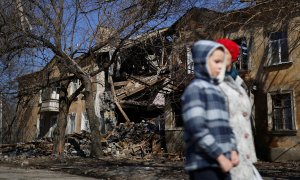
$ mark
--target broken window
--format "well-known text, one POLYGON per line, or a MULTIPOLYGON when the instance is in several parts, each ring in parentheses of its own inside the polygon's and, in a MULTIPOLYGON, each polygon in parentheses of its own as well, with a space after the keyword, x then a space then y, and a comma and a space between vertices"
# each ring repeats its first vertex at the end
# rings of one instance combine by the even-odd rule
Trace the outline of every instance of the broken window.
POLYGON ((41 102, 51 100, 57 100, 59 99, 59 95, 60 87, 59 85, 55 85, 51 87, 48 87, 44 89, 40 92, 41 94, 41 102))
POLYGON ((76 113, 73 112, 68 115, 67 130, 66 128, 67 134, 71 134, 71 133, 75 132, 76 128, 76 121, 75 123, 76 119, 76 113))
POLYGON ((269 48, 268 60, 268 64, 266 65, 276 65, 284 63, 289 62, 288 44, 287 33, 287 32, 280 31, 278 32, 274 32, 270 33, 269 40, 268 48, 269 48))
POLYGON ((240 46, 240 54, 238 58, 238 62, 237 60, 236 65, 237 70, 241 71, 244 70, 249 70, 249 53, 248 55, 249 51, 248 50, 247 39, 244 37, 241 38, 233 40, 240 46))
POLYGON ((174 36, 173 35, 169 35, 165 37, 168 42, 170 43, 174 42, 174 36))
POLYGON ((43 89, 41 95, 41 97, 42 101, 49 100, 51 99, 52 93, 53 92, 52 88, 48 87, 48 88, 43 89))
POLYGON ((190 47, 186 47, 186 52, 187 52, 186 56, 187 60, 187 74, 193 74, 194 70, 194 65, 192 57, 191 49, 190 47))
POLYGON ((57 118, 58 118, 58 114, 55 112, 42 112, 39 119, 37 121, 37 133, 38 137, 53 137, 53 133, 56 126, 57 118))
POLYGON ((72 79, 72 80, 70 84, 69 93, 71 95, 72 94, 80 87, 81 83, 79 79, 72 79))
POLYGON ((81 112, 81 130, 88 131, 86 132, 90 132, 90 130, 89 121, 87 116, 87 112, 83 112, 82 114, 81 112))
POLYGON ((42 103, 42 90, 40 90, 39 93, 39 104, 42 103))
POLYGON ((51 116, 50 121, 50 127, 48 135, 48 137, 52 137, 55 135, 53 135, 55 127, 56 127, 57 117, 58 117, 56 113, 55 115, 51 116))
POLYGON ((292 93, 291 92, 289 93, 272 94, 271 96, 272 106, 272 121, 273 127, 272 129, 276 131, 279 130, 295 130, 295 128, 293 118, 292 93))
POLYGON ((178 102, 174 102, 176 103, 172 103, 172 107, 173 111, 174 114, 173 114, 175 122, 175 126, 176 128, 179 127, 183 127, 183 121, 181 111, 181 104, 178 102))

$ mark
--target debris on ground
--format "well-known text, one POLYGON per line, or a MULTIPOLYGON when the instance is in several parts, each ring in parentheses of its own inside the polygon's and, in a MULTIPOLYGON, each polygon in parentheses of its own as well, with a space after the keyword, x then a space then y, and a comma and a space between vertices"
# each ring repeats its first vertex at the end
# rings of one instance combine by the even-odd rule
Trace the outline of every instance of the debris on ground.
MULTIPOLYGON (((105 156, 111 156, 123 158, 139 158, 148 159, 153 157, 151 156, 162 156, 164 153, 163 145, 161 143, 161 139, 163 138, 160 134, 158 127, 155 123, 143 121, 139 123, 130 122, 132 123, 126 124, 120 123, 118 126, 106 135, 102 137, 101 141, 103 150, 105 156)), ((53 144, 53 138, 44 138, 39 140, 23 143, 10 144, 6 144, 0 145, 0 151, 3 156, 23 156, 28 157, 47 156, 52 154, 53 144)), ((82 133, 75 133, 66 135, 64 156, 71 156, 90 157, 91 134, 83 130, 82 133)))
MULTIPOLYGON (((65 148, 63 159, 59 158, 52 154, 53 142, 53 138, 45 138, 30 142, 10 144, 4 144, 0 145, 0 163, 3 165, 28 168, 47 169, 85 176, 94 177, 104 179, 134 179, 143 175, 142 179, 146 179, 150 177, 154 179, 189 179, 184 170, 184 159, 180 156, 168 155, 164 152, 163 137, 158 127, 154 122, 148 121, 143 121, 139 123, 132 122, 124 124, 121 123, 101 139, 103 151, 105 156, 99 159, 89 158, 90 154, 91 136, 89 132, 83 131, 80 133, 75 133, 66 135, 65 148)), ((292 162, 282 163, 258 161, 255 165, 264 178, 296 179, 300 177, 300 162, 292 162)))

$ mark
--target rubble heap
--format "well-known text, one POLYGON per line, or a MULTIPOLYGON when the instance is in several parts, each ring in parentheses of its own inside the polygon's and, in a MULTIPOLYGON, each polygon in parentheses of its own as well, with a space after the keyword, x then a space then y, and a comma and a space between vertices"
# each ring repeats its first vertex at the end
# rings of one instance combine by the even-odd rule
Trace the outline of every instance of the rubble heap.
MULTIPOLYGON (((132 122, 128 124, 120 124, 108 134, 104 136, 101 140, 103 148, 104 155, 108 156, 121 157, 150 158, 154 155, 162 155, 163 149, 161 145, 161 137, 160 132, 158 127, 155 123, 146 121, 142 121, 141 123, 136 123, 132 122)), ((27 157, 46 156, 52 154, 53 144, 53 139, 47 138, 25 143, 10 144, 6 144, 0 145, 0 155, 5 156, 17 156, 21 155, 27 157)), ((83 131, 79 134, 77 133, 66 135, 65 150, 64 154, 67 156, 73 156, 90 157, 90 151, 91 137, 89 132, 83 131)))
POLYGON ((7 156, 17 156, 21 155, 26 157, 35 156, 46 156, 52 154, 53 144, 51 140, 52 139, 46 138, 48 139, 43 139, 35 141, 25 143, 7 144, 0 145, 0 155, 7 156))
POLYGON ((106 138, 106 142, 104 150, 104 153, 108 155, 123 156, 134 156, 143 157, 147 156, 148 157, 154 154, 162 154, 161 137, 160 132, 158 126, 153 123, 149 122, 142 121, 141 123, 132 123, 127 126, 125 124, 121 124, 109 134, 106 138))

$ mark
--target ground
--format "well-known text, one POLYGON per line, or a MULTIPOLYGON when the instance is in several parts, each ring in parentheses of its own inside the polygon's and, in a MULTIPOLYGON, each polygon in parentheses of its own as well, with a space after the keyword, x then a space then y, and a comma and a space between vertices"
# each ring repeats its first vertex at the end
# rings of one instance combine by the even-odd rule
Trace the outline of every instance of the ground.
POLYGON ((300 164, 299 160, 297 163, 296 161, 292 162, 271 162, 259 161, 259 162, 255 164, 260 173, 264 178, 265 179, 269 178, 274 179, 300 179, 300 164))
POLYGON ((14 159, 9 158, 1 162, 2 166, 14 167, 18 167, 40 169, 46 169, 54 171, 59 171, 66 172, 72 174, 103 179, 171 179, 187 179, 187 175, 185 173, 183 169, 183 165, 182 161, 170 161, 166 159, 144 160, 146 159, 123 159, 108 157, 103 158, 99 159, 83 158, 79 157, 71 157, 66 158, 62 161, 56 159, 55 157, 47 156, 48 157, 26 158, 21 159, 19 158, 14 159))
POLYGON ((86 177, 75 175, 70 174, 62 172, 53 171, 47 170, 34 169, 24 168, 11 167, 3 166, 0 163, 0 179, 3 180, 13 180, 17 179, 28 180, 50 180, 55 179, 74 180, 96 180, 96 178, 86 177))
MULTIPOLYGON (((137 159, 130 158, 130 159, 122 158, 106 157, 99 159, 76 157, 67 157, 62 160, 58 160, 56 157, 50 156, 41 156, 39 157, 4 157, 0 159, 1 166, 6 167, 21 167, 27 169, 43 169, 68 173, 74 175, 78 175, 88 177, 93 177, 99 179, 145 179, 143 180, 152 179, 189 179, 183 168, 183 160, 171 160, 167 158, 137 159)), ((300 162, 296 162, 280 163, 259 161, 256 165, 264 179, 300 179, 300 162)))

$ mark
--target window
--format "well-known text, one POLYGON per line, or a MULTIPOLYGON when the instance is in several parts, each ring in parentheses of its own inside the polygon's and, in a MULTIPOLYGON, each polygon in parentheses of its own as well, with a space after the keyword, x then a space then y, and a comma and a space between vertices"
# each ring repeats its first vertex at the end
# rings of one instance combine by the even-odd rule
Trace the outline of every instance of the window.
POLYGON ((78 89, 80 87, 81 83, 79 79, 72 79, 72 83, 73 85, 74 91, 78 89))
POLYGON ((42 101, 46 101, 51 99, 52 92, 53 92, 52 88, 48 87, 44 89, 43 89, 41 93, 41 99, 42 101))
POLYGON ((40 133, 40 126, 41 128, 40 123, 40 119, 38 116, 36 126, 36 137, 39 137, 40 133))
POLYGON ((51 116, 50 121, 50 125, 48 137, 54 137, 54 133, 53 135, 55 129, 57 125, 57 123, 56 125, 57 119, 58 117, 56 113, 55 115, 51 116))
POLYGON ((249 58, 248 54, 249 50, 248 52, 248 47, 246 38, 242 37, 244 38, 241 38, 234 40, 240 47, 240 56, 238 57, 238 61, 236 62, 236 66, 237 70, 241 71, 244 70, 248 70, 249 68, 248 69, 249 64, 248 66, 249 58))
POLYGON ((90 132, 89 120, 88 120, 87 116, 87 112, 83 112, 82 114, 81 112, 81 130, 86 130, 84 131, 90 132))
POLYGON ((70 116, 70 131, 72 134, 75 130, 75 122, 76 114, 74 113, 73 115, 73 112, 70 116))
POLYGON ((169 35, 165 37, 166 41, 170 43, 174 42, 174 38, 173 35, 169 35))
POLYGON ((66 130, 66 134, 70 134, 74 132, 75 132, 76 128, 76 121, 75 123, 76 119, 76 113, 73 112, 69 114, 68 117, 67 127, 66 130))
POLYGON ((175 125, 174 123, 175 127, 175 128, 182 127, 183 127, 183 121, 181 111, 181 104, 177 102, 178 103, 174 102, 176 103, 172 103, 173 117, 174 115, 175 125))
POLYGON ((281 64, 287 62, 289 62, 288 47, 287 32, 271 32, 269 38, 270 38, 269 43, 268 65, 274 65, 281 64))
POLYGON ((69 94, 71 95, 80 87, 81 83, 82 82, 78 79, 72 79, 71 84, 70 82, 69 94))
POLYGON ((39 93, 39 103, 42 103, 42 92, 44 91, 40 90, 39 93))
POLYGON ((191 48, 187 47, 186 50, 187 54, 186 59, 187 57, 187 74, 192 74, 194 71, 194 65, 192 57, 191 48))
POLYGON ((60 99, 59 98, 60 87, 58 86, 54 86, 52 87, 47 87, 41 91, 40 90, 41 97, 41 101, 56 100, 60 99))
POLYGON ((295 128, 293 118, 293 114, 292 97, 292 93, 283 93, 279 94, 271 94, 272 106, 272 123, 273 125, 272 130, 276 131, 279 130, 295 130, 295 128))

